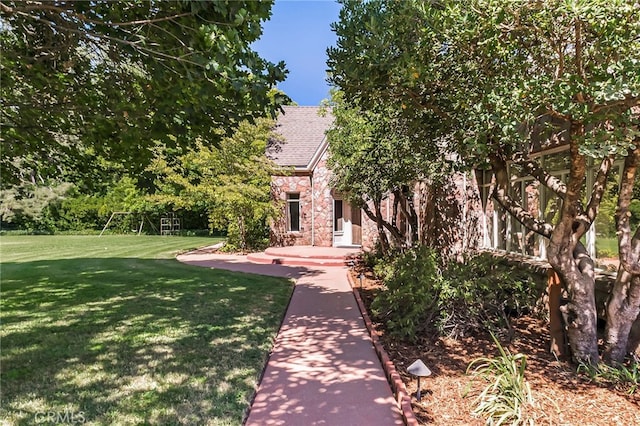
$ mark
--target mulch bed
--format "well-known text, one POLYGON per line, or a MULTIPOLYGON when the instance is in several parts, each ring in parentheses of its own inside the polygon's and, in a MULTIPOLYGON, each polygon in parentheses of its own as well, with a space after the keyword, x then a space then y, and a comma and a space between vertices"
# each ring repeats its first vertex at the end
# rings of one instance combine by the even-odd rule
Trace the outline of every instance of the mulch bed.
MULTIPOLYGON (((576 373, 575 366, 566 361, 558 360, 548 351, 549 340, 546 322, 530 315, 511 320, 515 335, 510 343, 502 343, 513 353, 524 353, 527 358, 526 377, 530 385, 536 405, 531 412, 536 424, 549 425, 640 425, 640 390, 630 395, 627 389, 619 389, 591 382, 586 376, 576 373)), ((434 336, 424 336, 414 343, 399 341, 385 333, 383 324, 379 323, 372 317, 379 339, 395 366, 412 397, 412 408, 420 424, 449 425, 483 425, 485 420, 472 416, 474 398, 482 384, 471 382, 471 377, 466 374, 467 367, 475 358, 496 356, 498 351, 489 334, 482 332, 456 340, 434 336), (421 359, 432 371, 433 375, 421 381, 422 401, 416 401, 416 380, 406 372, 406 368, 417 359, 421 359)), ((360 295, 367 309, 382 285, 366 271, 360 295)), ((354 270, 353 274, 354 282, 360 285, 357 275, 362 271, 354 270)))

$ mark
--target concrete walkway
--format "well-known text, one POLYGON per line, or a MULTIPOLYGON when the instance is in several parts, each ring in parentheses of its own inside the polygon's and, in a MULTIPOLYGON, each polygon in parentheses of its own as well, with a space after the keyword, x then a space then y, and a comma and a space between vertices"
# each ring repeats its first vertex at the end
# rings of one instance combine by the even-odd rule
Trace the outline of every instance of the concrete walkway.
POLYGON ((243 256, 192 253, 179 256, 177 260, 192 265, 295 279, 296 283, 292 298, 246 422, 247 426, 278 425, 347 425, 352 426, 403 425, 402 418, 359 311, 346 277, 347 268, 341 267, 268 265, 251 263, 243 256))

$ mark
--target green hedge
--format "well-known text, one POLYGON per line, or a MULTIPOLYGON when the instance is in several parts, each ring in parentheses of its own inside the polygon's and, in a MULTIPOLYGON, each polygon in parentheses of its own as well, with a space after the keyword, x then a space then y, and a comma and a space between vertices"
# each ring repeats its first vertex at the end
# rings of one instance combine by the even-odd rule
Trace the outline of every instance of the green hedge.
POLYGON ((508 319, 510 315, 518 315, 533 308, 538 297, 538 277, 525 269, 511 265, 505 260, 485 253, 471 257, 462 263, 451 262, 446 268, 442 267, 436 252, 426 247, 419 247, 377 264, 374 270, 384 283, 386 289, 378 294, 372 305, 372 312, 377 319, 385 323, 389 332, 399 338, 414 340, 424 333, 437 333, 454 337, 462 336, 473 330, 509 328, 508 319))

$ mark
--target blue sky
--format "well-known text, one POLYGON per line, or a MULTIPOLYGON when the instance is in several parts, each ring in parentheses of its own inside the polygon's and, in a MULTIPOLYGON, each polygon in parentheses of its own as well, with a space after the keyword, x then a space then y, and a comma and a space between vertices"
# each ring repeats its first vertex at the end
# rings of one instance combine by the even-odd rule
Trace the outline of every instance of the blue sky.
POLYGON ((252 46, 262 57, 275 63, 283 59, 289 71, 288 78, 277 86, 298 104, 304 106, 320 105, 321 100, 329 97, 329 86, 326 82, 326 48, 335 45, 336 37, 329 24, 338 20, 340 5, 332 0, 277 0, 273 6, 271 19, 263 24, 263 36, 252 46))

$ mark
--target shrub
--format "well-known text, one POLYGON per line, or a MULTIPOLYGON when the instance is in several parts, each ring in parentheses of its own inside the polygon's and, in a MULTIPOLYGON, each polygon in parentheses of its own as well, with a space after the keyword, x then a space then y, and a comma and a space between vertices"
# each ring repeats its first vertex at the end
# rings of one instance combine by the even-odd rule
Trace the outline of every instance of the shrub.
POLYGON ((597 248, 596 258, 600 259, 604 259, 617 258, 619 254, 610 249, 604 248, 597 248))
POLYGON ((51 214, 56 220, 58 230, 66 230, 81 231, 89 229, 100 229, 100 222, 103 226, 106 219, 102 220, 99 211, 104 201, 99 196, 79 194, 66 199, 58 206, 51 209, 51 214))
POLYGON ((509 316, 518 316, 531 310, 538 298, 536 278, 532 273, 523 268, 511 264, 505 259, 485 253, 470 258, 464 263, 451 262, 443 273, 446 278, 444 287, 440 294, 442 312, 438 319, 437 327, 440 333, 455 337, 465 335, 468 331, 488 328, 493 329, 510 329, 509 316))
POLYGON ((378 263, 388 259, 388 256, 384 256, 381 244, 378 238, 372 250, 364 251, 361 257, 362 265, 366 268, 370 269, 374 269, 378 263))
POLYGON ((27 230, 31 233, 50 233, 56 230, 56 224, 49 213, 51 209, 58 205, 66 198, 73 188, 73 184, 62 182, 49 185, 39 185, 28 184, 8 188, 0 191, 0 222, 13 224, 17 228, 27 230))
POLYGON ((254 220, 245 221, 240 223, 232 221, 228 221, 226 239, 224 247, 220 250, 229 252, 248 251, 257 251, 264 250, 269 244, 269 227, 265 224, 266 219, 254 220), (243 225, 241 230, 240 224, 243 225))
POLYGON ((442 287, 437 255, 435 251, 425 247, 421 247, 407 251, 396 257, 394 261, 377 263, 374 273, 384 281, 386 289, 377 296, 372 304, 372 311, 375 316, 383 319, 391 334, 404 339, 413 340, 417 337, 418 332, 423 330, 430 322, 431 318, 438 310, 438 293, 442 287))
POLYGON ((529 310, 537 300, 536 283, 533 275, 527 271, 508 264, 505 260, 486 254, 475 256, 462 263, 450 263, 445 270, 441 269, 437 253, 425 247, 419 247, 398 255, 392 260, 380 261, 373 271, 383 281, 385 288, 372 303, 372 312, 377 319, 383 321, 391 334, 402 339, 415 340, 419 333, 426 331, 429 326, 435 327, 437 332, 454 338, 464 335, 470 330, 493 328, 509 328, 508 315, 518 315, 529 310))

